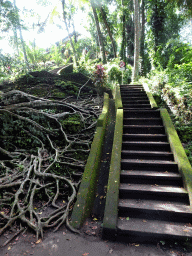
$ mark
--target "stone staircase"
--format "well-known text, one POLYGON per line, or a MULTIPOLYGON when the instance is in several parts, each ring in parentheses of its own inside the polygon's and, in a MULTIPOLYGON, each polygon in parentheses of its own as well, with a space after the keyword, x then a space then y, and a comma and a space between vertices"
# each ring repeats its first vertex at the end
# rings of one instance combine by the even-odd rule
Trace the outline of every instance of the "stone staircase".
POLYGON ((180 240, 192 237, 192 212, 189 205, 189 199, 187 191, 183 187, 182 178, 178 171, 178 165, 175 161, 169 145, 160 114, 160 110, 156 109, 152 109, 146 93, 142 85, 121 85, 120 88, 124 112, 123 127, 123 137, 121 159, 121 167, 119 195, 117 231, 117 237, 121 240, 143 242, 143 241, 152 242, 167 239, 180 240))

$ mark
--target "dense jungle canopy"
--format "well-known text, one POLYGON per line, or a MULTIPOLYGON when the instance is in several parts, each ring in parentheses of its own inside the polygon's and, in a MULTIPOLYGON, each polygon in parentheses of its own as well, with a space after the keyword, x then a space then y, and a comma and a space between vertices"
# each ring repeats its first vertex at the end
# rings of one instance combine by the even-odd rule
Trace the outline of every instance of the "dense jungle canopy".
POLYGON ((63 223, 70 225, 68 219, 75 200, 94 134, 98 116, 102 109, 102 98, 104 90, 110 94, 116 84, 127 83, 147 83, 155 98, 158 105, 168 109, 190 161, 192 162, 192 10, 192 4, 190 0, 58 0, 34 0, 30 1, 12 0, 0 0, 0 115, 0 235, 12 225, 21 225, 20 230, 27 226, 36 232, 37 237, 43 236, 43 229, 53 227, 57 230, 63 223))

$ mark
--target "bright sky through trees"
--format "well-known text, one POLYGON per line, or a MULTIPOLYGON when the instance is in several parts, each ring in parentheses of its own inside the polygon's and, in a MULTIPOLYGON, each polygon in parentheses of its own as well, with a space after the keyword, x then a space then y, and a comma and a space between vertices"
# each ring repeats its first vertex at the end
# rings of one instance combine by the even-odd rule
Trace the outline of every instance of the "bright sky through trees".
MULTIPOLYGON (((29 41, 34 42, 34 38, 37 46, 41 48, 47 48, 66 37, 67 37, 67 33, 65 27, 62 16, 62 9, 61 0, 33 0, 29 1, 21 0, 16 0, 16 4, 20 11, 21 20, 23 20, 23 25, 25 25, 28 30, 23 30, 23 37, 27 44, 29 41), (40 33, 37 33, 39 28, 38 23, 42 24, 48 16, 54 9, 57 5, 57 10, 60 14, 61 18, 54 17, 54 25, 49 16, 44 32, 40 33), (32 28, 34 23, 34 29, 32 28)), ((82 11, 78 11, 78 14, 75 15, 75 25, 76 31, 82 35, 89 35, 89 34, 84 27, 84 25, 87 25, 87 17, 86 13, 82 13, 82 11)), ((2 49, 2 52, 13 53, 13 48, 9 44, 10 36, 13 36, 12 30, 8 33, 3 33, 6 35, 5 39, 0 41, 0 49, 2 49)), ((192 40, 191 21, 182 29, 181 34, 182 41, 191 43, 192 45, 192 40)), ((110 5, 110 11, 113 12, 116 7, 115 5, 110 5)), ((73 32, 71 28, 70 33, 73 32)), ((122 39, 118 38, 117 41, 122 39)))
MULTIPOLYGON (((33 42, 35 37, 35 42, 38 47, 43 48, 47 48, 66 37, 67 37, 67 32, 66 32, 63 20, 56 17, 54 19, 54 24, 50 21, 50 15, 46 24, 44 32, 38 33, 39 28, 38 23, 43 23, 49 15, 53 10, 56 5, 58 6, 58 10, 60 9, 62 14, 61 5, 59 9, 60 1, 52 1, 45 5, 41 5, 35 0, 27 1, 21 0, 17 0, 16 3, 20 11, 21 18, 24 22, 23 23, 27 28, 27 30, 23 30, 23 34, 24 40, 28 43, 28 41, 33 42), (34 23, 34 28, 32 27, 34 23)), ((86 22, 85 18, 85 14, 80 11, 75 16, 75 24, 76 30, 82 35, 88 35, 88 32, 84 28, 82 24, 86 22)), ((13 53, 13 48, 9 45, 8 38, 12 35, 9 33, 4 40, 1 40, 1 48, 3 52, 13 53)))

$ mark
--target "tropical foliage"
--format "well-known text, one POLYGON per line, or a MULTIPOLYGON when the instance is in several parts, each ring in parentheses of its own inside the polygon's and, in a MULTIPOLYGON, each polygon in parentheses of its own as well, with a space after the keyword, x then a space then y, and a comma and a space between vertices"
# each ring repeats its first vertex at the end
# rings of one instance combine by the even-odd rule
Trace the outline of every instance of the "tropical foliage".
POLYGON ((43 13, 38 11, 20 7, 16 0, 11 1, 0 0, 0 27, 1 35, 0 40, 6 39, 14 51, 7 53, 0 48, 0 79, 2 91, 0 95, 1 113, 0 117, 1 141, 0 152, 6 159, 0 159, 0 170, 2 175, 6 174, 9 179, 1 178, 0 195, 0 200, 3 204, 4 210, 0 212, 2 232, 17 218, 24 222, 37 233, 37 236, 43 235, 43 228, 56 226, 56 230, 62 223, 67 222, 71 207, 75 197, 94 133, 94 130, 102 101, 101 97, 104 91, 110 92, 116 84, 135 82, 147 83, 151 90, 158 104, 168 109, 189 158, 192 163, 192 48, 190 36, 184 40, 180 35, 182 30, 191 24, 192 10, 191 0, 58 0, 54 1, 42 0, 34 1, 39 7, 44 6, 43 13), (63 38, 49 47, 39 47, 36 39, 40 34, 45 35, 45 30, 50 29, 50 25, 59 28, 63 38), (38 211, 34 208, 33 201, 41 200, 47 205, 51 204, 56 209, 48 217, 40 216, 38 211), (35 36, 30 41, 25 40, 26 30, 35 36), (84 33, 78 27, 82 19, 84 33), (4 196, 6 186, 10 187, 10 192, 4 196), (20 186, 15 196, 14 192, 16 186, 20 186), (62 195, 65 195, 65 200, 61 202, 62 195), (72 178, 79 176, 76 181, 72 178), (119 67, 122 62, 124 67, 119 67), (61 205, 56 204, 57 200, 61 205))

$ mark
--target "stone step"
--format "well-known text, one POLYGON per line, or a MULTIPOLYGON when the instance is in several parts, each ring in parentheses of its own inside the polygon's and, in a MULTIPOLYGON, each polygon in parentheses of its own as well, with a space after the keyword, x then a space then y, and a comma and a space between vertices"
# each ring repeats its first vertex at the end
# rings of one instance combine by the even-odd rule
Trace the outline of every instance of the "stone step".
POLYGON ((136 86, 120 86, 120 90, 127 89, 136 89, 134 88, 138 89, 136 88, 143 89, 144 89, 143 86, 138 86, 134 85, 136 86))
POLYGON ((176 172, 177 173, 171 172, 158 172, 154 170, 150 171, 146 171, 130 170, 129 171, 123 170, 125 171, 121 171, 120 177, 120 181, 121 183, 136 184, 160 185, 179 186, 183 186, 182 178, 180 174, 176 172))
POLYGON ((120 88, 128 88, 126 87, 131 88, 133 87, 136 88, 134 87, 143 88, 143 85, 132 85, 128 84, 130 85, 120 85, 120 88))
POLYGON ((189 200, 187 191, 184 188, 180 187, 165 185, 136 184, 126 183, 121 183, 119 189, 119 198, 122 199, 138 199, 143 200, 145 199, 150 200, 154 200, 159 201, 157 200, 163 201, 178 202, 182 202, 185 204, 189 204, 189 200))
POLYGON ((123 105, 126 104, 149 104, 149 100, 147 99, 139 99, 135 100, 137 99, 132 100, 132 99, 129 100, 125 99, 127 100, 122 100, 123 105))
POLYGON ((135 117, 150 117, 148 118, 155 117, 160 117, 160 111, 158 110, 153 110, 151 109, 147 110, 141 109, 143 110, 138 109, 132 110, 126 110, 125 108, 124 113, 124 118, 135 117))
POLYGON ((142 94, 146 94, 145 90, 141 88, 142 89, 137 88, 139 89, 121 89, 121 95, 130 94, 134 94, 135 93, 140 94, 144 93, 142 94))
POLYGON ((142 87, 138 86, 135 86, 123 87, 121 85, 120 90, 120 91, 129 90, 143 90, 145 89, 141 86, 142 87))
MULTIPOLYGON (((127 107, 125 108, 124 106, 124 110, 136 110, 141 108, 135 108, 133 104, 131 107, 127 107)), ((150 107, 148 106, 149 107, 144 107, 141 109, 146 110, 150 110, 151 109, 151 105, 150 107)))
POLYGON ((149 104, 146 103, 142 103, 144 104, 140 103, 142 104, 136 103, 129 103, 131 104, 127 103, 129 104, 125 103, 123 105, 124 108, 149 108, 152 106, 148 103, 149 104))
POLYGON ((120 86, 120 90, 129 89, 144 89, 143 86, 120 86))
POLYGON ((124 159, 135 159, 152 160, 157 160, 170 161, 174 161, 174 158, 172 153, 171 152, 159 151, 145 151, 141 149, 139 150, 122 150, 121 154, 121 158, 124 159))
POLYGON ((120 86, 120 90, 133 89, 143 89, 144 90, 143 86, 120 86))
POLYGON ((124 89, 135 88, 140 88, 144 89, 144 87, 139 85, 126 86, 122 86, 121 84, 120 89, 124 89))
POLYGON ((118 240, 129 242, 147 242, 155 243, 161 240, 164 241, 164 240, 181 241, 181 240, 186 241, 187 239, 191 239, 192 235, 192 227, 187 222, 185 226, 183 223, 177 223, 164 221, 152 220, 145 221, 145 220, 137 218, 131 218, 127 220, 126 219, 118 219, 117 228, 117 232, 118 240))
POLYGON ((158 242, 161 240, 172 239, 173 241, 180 240, 185 240, 192 237, 192 226, 190 222, 192 210, 189 205, 189 197, 187 192, 183 187, 183 183, 182 178, 178 171, 178 165, 174 162, 174 158, 170 148, 160 114, 159 109, 151 109, 147 95, 142 85, 120 85, 121 96, 124 112, 123 140, 122 145, 120 182, 119 191, 119 197, 117 231, 117 239, 122 241, 131 242, 158 242))
POLYGON ((146 92, 142 91, 141 92, 137 92, 129 91, 131 92, 126 91, 128 92, 122 92, 121 95, 122 100, 124 97, 139 97, 137 96, 142 97, 142 96, 145 97, 147 95, 146 92))
POLYGON ((153 141, 162 142, 160 141, 164 142, 167 142, 167 136, 164 134, 123 134, 123 141, 140 141, 138 142, 145 141, 153 141))
POLYGON ((141 99, 145 100, 149 100, 148 99, 147 95, 139 95, 132 97, 134 96, 128 95, 125 95, 121 96, 122 101, 127 101, 128 102, 130 100, 134 101, 135 100, 143 100, 141 99))
POLYGON ((136 94, 145 93, 146 95, 146 91, 142 88, 131 88, 127 89, 125 88, 121 88, 120 90, 121 94, 132 93, 138 93, 136 94))
POLYGON ((146 90, 142 87, 136 86, 131 86, 133 87, 130 86, 128 87, 120 87, 120 91, 127 90, 146 90))
POLYGON ((165 151, 170 152, 170 146, 168 142, 156 142, 149 141, 151 142, 145 141, 123 141, 122 144, 122 150, 136 150, 141 151, 139 150, 146 151, 159 151, 163 152, 165 151))
POLYGON ((168 172, 176 172, 178 171, 178 167, 176 163, 171 161, 166 161, 150 160, 146 160, 128 159, 121 159, 121 170, 152 170, 168 172))
POLYGON ((161 134, 165 133, 164 127, 161 125, 124 125, 123 128, 123 133, 126 134, 159 134, 157 133, 161 134))
POLYGON ((126 125, 162 125, 160 126, 164 125, 162 123, 162 119, 160 118, 124 118, 123 120, 123 124, 126 125))
POLYGON ((126 199, 121 199, 120 198, 118 207, 119 211, 118 212, 118 216, 125 217, 129 216, 130 218, 135 217, 139 218, 140 219, 151 220, 155 219, 156 220, 160 220, 174 222, 186 222, 188 223, 191 216, 192 212, 189 205, 187 205, 180 203, 180 204, 168 202, 152 200, 148 200, 126 199))
POLYGON ((143 88, 143 85, 139 84, 135 85, 131 84, 127 85, 120 85, 120 88, 143 88))

